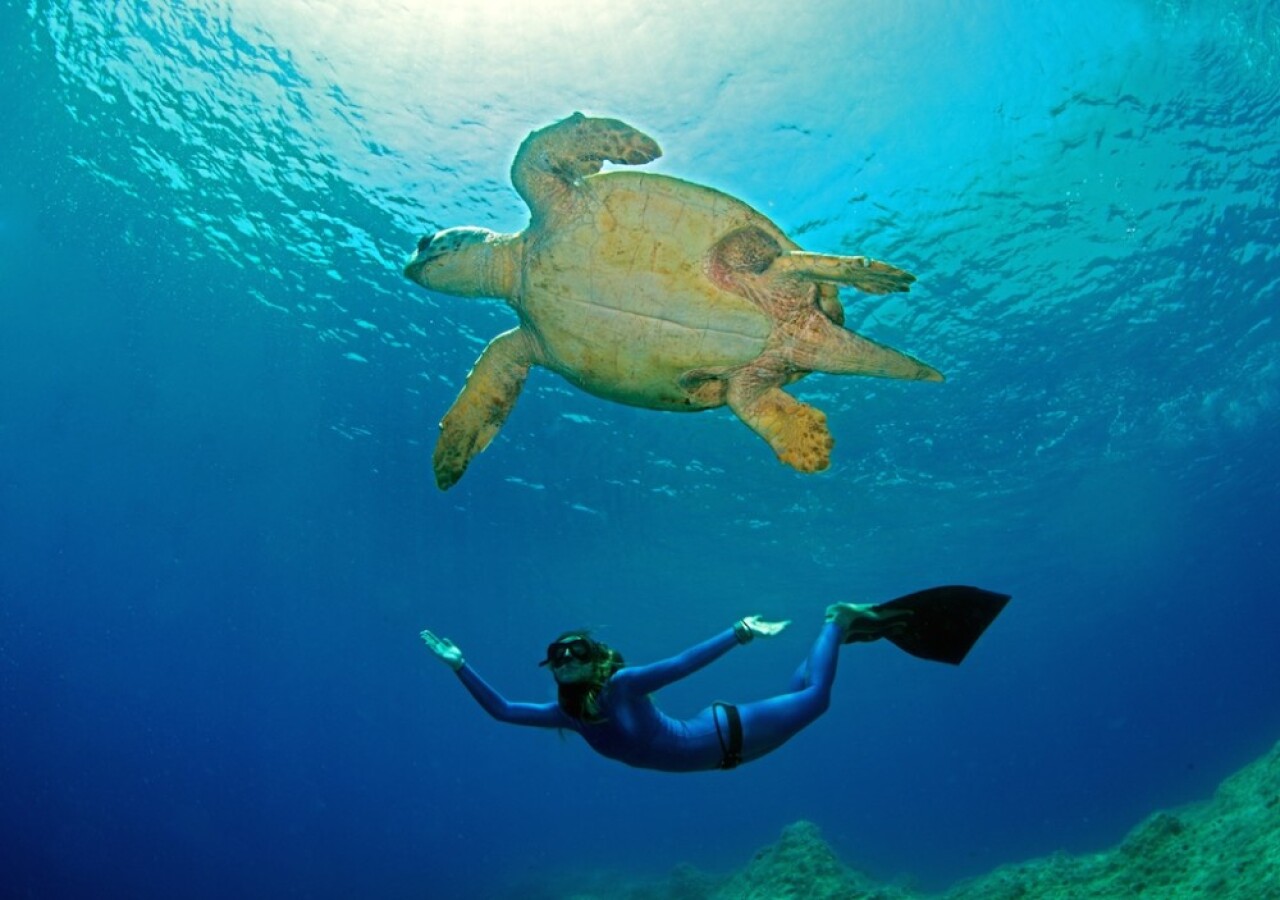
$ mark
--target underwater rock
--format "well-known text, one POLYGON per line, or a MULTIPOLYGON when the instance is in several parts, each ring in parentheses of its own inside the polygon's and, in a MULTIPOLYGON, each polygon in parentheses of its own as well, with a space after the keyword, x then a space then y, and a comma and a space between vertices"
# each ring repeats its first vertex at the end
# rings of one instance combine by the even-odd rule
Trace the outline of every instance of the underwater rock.
POLYGON ((894 900, 910 896, 895 889, 877 885, 861 874, 843 865, 822 837, 816 825, 802 820, 785 828, 778 843, 759 851, 744 870, 730 878, 726 884, 711 895, 710 900, 864 900, 894 900))
POLYGON ((526 899, 584 900, 843 900, 1072 900, 1131 897, 1248 900, 1280 897, 1280 742, 1267 755, 1224 780, 1211 800, 1170 811, 1156 812, 1132 830, 1117 847, 1099 853, 1070 856, 1062 854, 1000 867, 989 874, 965 881, 936 896, 878 883, 841 863, 814 824, 802 821, 786 827, 777 843, 759 850, 745 868, 727 877, 710 876, 687 864, 678 865, 666 882, 638 883, 616 878, 573 876, 574 891, 543 879, 537 891, 527 885, 516 895, 526 899))
POLYGON ((1166 898, 1203 897, 1248 899, 1280 896, 1280 747, 1278 743, 1268 754, 1226 779, 1211 800, 1174 810, 1155 813, 1131 831, 1116 849, 1077 857, 1058 856, 1002 867, 991 874, 962 883, 943 895, 949 900, 1011 900, 1015 898, 1104 898, 1144 896, 1166 898))
POLYGON ((1169 811, 1157 811, 1132 830, 1117 847, 1097 853, 1072 856, 1061 854, 1001 867, 988 874, 958 884, 941 895, 927 895, 874 884, 841 865, 814 826, 802 822, 787 828, 778 844, 760 851, 752 862, 710 897, 714 900, 763 900, 767 898, 921 898, 932 896, 944 900, 1055 900, 1134 897, 1242 900, 1280 896, 1280 747, 1278 743, 1263 757, 1226 779, 1210 800, 1169 811))

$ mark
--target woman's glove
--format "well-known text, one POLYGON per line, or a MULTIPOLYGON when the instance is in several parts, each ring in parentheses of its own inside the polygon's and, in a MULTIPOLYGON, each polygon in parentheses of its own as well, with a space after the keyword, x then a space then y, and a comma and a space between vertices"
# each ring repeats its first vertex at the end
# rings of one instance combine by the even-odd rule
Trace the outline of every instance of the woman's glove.
POLYGON ((420 636, 427 646, 435 655, 456 672, 465 664, 462 652, 453 642, 445 638, 438 637, 428 630, 420 631, 420 636))
POLYGON ((768 622, 757 616, 749 616, 734 624, 734 629, 739 642, 745 644, 757 636, 768 637, 777 635, 790 624, 790 619, 779 622, 768 622))

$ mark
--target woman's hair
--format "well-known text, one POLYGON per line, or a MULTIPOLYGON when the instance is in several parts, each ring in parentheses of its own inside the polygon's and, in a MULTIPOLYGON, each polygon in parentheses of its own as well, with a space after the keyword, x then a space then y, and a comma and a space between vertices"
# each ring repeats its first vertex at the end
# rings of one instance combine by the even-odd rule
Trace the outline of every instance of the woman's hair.
POLYGON ((593 676, 589 681, 558 685, 558 703, 561 709, 572 718, 590 724, 597 724, 606 720, 600 715, 599 696, 607 680, 625 665, 622 655, 605 644, 592 640, 586 630, 572 630, 564 633, 555 639, 554 643, 580 637, 586 640, 591 650, 590 660, 593 665, 593 676))

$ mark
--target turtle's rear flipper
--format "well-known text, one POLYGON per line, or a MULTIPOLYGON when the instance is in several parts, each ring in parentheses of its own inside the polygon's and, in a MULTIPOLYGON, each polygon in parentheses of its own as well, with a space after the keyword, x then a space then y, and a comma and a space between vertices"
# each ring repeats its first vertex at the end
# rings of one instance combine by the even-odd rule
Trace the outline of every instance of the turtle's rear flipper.
POLYGON ((1011 596, 974 587, 953 585, 930 588, 875 605, 871 608, 881 614, 895 613, 902 617, 891 617, 894 627, 882 636, 907 652, 921 658, 958 665, 990 624, 1001 613, 1011 596))
POLYGON ((440 423, 441 432, 433 454, 433 467, 439 489, 447 490, 459 480, 473 457, 484 450, 497 434, 516 401, 527 377, 529 366, 534 362, 526 335, 518 327, 500 335, 489 343, 476 362, 462 390, 440 423))
POLYGON ((887 263, 861 256, 844 256, 824 254, 796 250, 782 253, 770 269, 770 274, 791 275, 809 280, 845 284, 867 293, 880 294, 909 291, 911 284, 917 279, 914 275, 887 263))
POLYGON ((830 463, 830 452, 834 442, 826 423, 826 416, 820 411, 797 400, 776 386, 753 386, 743 381, 751 376, 739 373, 729 379, 727 403, 736 415, 770 444, 780 461, 803 473, 813 473, 825 470, 830 463))

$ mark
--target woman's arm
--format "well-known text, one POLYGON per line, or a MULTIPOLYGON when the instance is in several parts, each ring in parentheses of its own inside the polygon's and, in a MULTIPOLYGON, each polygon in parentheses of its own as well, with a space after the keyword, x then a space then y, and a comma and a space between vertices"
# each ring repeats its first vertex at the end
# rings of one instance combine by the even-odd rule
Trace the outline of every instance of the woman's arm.
POLYGON ((743 641, 740 637, 741 630, 735 625, 674 657, 643 666, 625 667, 616 673, 611 680, 621 687, 624 683, 628 689, 645 694, 654 692, 699 670, 722 656, 743 641))
POLYGON ((737 644, 748 643, 757 636, 770 637, 777 635, 790 624, 790 620, 777 622, 767 621, 753 615, 738 621, 729 629, 675 657, 645 666, 623 668, 613 676, 612 681, 624 684, 631 690, 647 694, 658 690, 699 670, 717 659, 737 644))
POLYGON ((457 671, 457 675, 469 692, 490 715, 498 721, 520 725, 550 728, 573 728, 573 723, 556 703, 535 704, 531 703, 513 703, 508 701, 482 679, 469 665, 464 663, 457 671))
POLYGON ((520 703, 510 703, 484 681, 466 662, 460 649, 448 639, 438 637, 428 630, 423 630, 420 635, 426 645, 440 660, 453 669, 469 692, 491 716, 499 721, 515 724, 551 728, 573 728, 573 722, 555 703, 540 704, 520 703))

